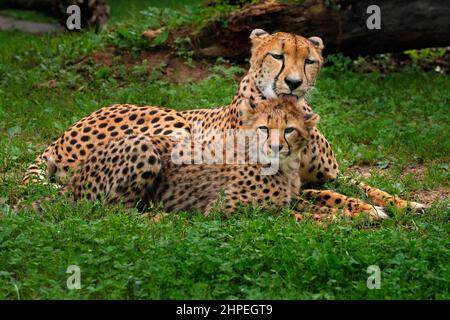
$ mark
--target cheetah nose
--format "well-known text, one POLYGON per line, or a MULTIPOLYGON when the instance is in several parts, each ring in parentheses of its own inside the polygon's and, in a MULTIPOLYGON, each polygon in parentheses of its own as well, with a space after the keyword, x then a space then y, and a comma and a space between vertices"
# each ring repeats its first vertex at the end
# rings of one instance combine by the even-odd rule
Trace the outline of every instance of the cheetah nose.
POLYGON ((272 151, 276 152, 274 153, 278 153, 282 150, 283 146, 284 145, 271 145, 271 147, 270 147, 272 151))
POLYGON ((291 79, 287 77, 285 79, 286 84, 287 84, 291 91, 293 91, 299 87, 302 83, 302 81, 301 80, 291 79))

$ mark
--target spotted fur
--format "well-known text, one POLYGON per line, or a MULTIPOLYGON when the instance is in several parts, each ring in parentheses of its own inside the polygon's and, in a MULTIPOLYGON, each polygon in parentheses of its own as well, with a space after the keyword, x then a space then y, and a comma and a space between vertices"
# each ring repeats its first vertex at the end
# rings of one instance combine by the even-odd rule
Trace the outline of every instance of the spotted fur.
MULTIPOLYGON (((120 138, 126 139, 129 135, 149 134, 154 135, 180 135, 191 132, 197 134, 205 145, 210 144, 214 131, 242 127, 243 121, 239 112, 238 102, 247 98, 252 104, 257 105, 263 101, 274 99, 280 96, 288 96, 297 101, 296 108, 305 113, 312 112, 304 97, 313 87, 323 61, 321 53, 324 46, 322 40, 317 37, 306 38, 296 35, 280 32, 271 35, 258 28, 251 33, 252 48, 251 65, 248 73, 244 76, 230 105, 211 109, 202 109, 179 111, 153 106, 117 105, 102 108, 77 122, 43 152, 29 168, 22 182, 27 183, 32 176, 46 177, 51 180, 64 178, 70 170, 77 170, 82 161, 90 156, 95 146, 120 138)), ((310 138, 300 151, 299 175, 303 183, 320 184, 335 179, 339 171, 337 162, 330 144, 316 127, 310 131, 310 138)), ((394 197, 376 188, 365 186, 364 188, 372 201, 383 207, 392 202, 397 205, 414 209, 424 207, 419 204, 402 202, 399 198, 394 197)))
MULTIPOLYGON (((256 107, 243 100, 240 104, 240 112, 244 121, 243 129, 255 129, 262 141, 270 141, 279 147, 280 166, 276 173, 268 175, 263 173, 264 165, 248 163, 216 164, 183 164, 173 160, 174 149, 188 152, 195 140, 182 138, 174 139, 165 135, 133 134, 97 144, 89 155, 80 165, 67 184, 59 193, 71 193, 73 200, 102 200, 105 205, 116 203, 124 203, 127 208, 138 206, 142 209, 147 208, 149 202, 162 204, 165 211, 177 211, 199 209, 207 215, 218 202, 222 193, 224 198, 223 206, 219 208, 228 216, 241 204, 282 207, 289 206, 290 202, 298 196, 300 188, 299 165, 300 148, 310 139, 309 132, 315 125, 318 119, 318 115, 309 115, 305 117, 298 112, 294 104, 281 109, 279 103, 271 105, 266 103, 256 107), (295 129, 288 133, 283 133, 288 126, 295 129), (277 139, 270 138, 274 131, 278 132, 277 139)), ((265 143, 265 150, 273 149, 273 145, 265 143)), ((42 205, 40 201, 33 204, 37 210, 42 205)))
MULTIPOLYGON (((130 134, 140 134, 144 131, 151 134, 161 135, 176 129, 187 129, 201 123, 198 127, 206 144, 211 131, 239 127, 243 120, 239 118, 237 102, 241 99, 249 99, 254 103, 273 97, 272 93, 265 97, 266 86, 276 87, 277 94, 274 96, 289 94, 298 99, 298 107, 308 112, 313 112, 303 98, 304 94, 312 88, 322 63, 321 51, 322 45, 315 44, 306 38, 285 33, 278 33, 271 35, 253 32, 251 36, 253 47, 250 71, 242 80, 239 88, 230 105, 218 108, 189 110, 177 112, 172 110, 151 106, 117 105, 102 108, 77 122, 43 152, 29 168, 23 180, 24 185, 35 176, 46 177, 50 179, 64 177, 70 169, 76 169, 80 162, 90 154, 93 145, 111 139, 130 134), (302 77, 302 85, 289 93, 283 79, 287 77, 302 77), (284 58, 283 66, 268 53, 283 53, 284 58), (304 64, 307 59, 315 63, 304 64), (119 124, 116 119, 123 119, 119 124), (225 123, 224 119, 232 119, 225 123), (123 131, 122 126, 128 126, 123 131), (82 138, 90 140, 85 142, 82 138)), ((303 147, 303 160, 300 170, 300 174, 305 182, 322 183, 336 177, 338 166, 330 145, 319 131, 315 129, 309 144, 303 147)))
MULTIPOLYGON (((258 138, 263 139, 265 154, 276 149, 279 166, 275 172, 267 174, 267 164, 253 163, 211 164, 184 164, 174 160, 175 148, 186 153, 191 150, 195 139, 186 139, 182 136, 175 139, 162 135, 157 136, 146 134, 123 136, 117 139, 99 143, 92 152, 80 165, 60 194, 70 193, 75 201, 82 199, 102 201, 104 205, 123 203, 126 208, 138 207, 142 211, 148 210, 149 204, 161 203, 164 210, 172 212, 194 210, 200 210, 207 216, 213 210, 221 211, 227 216, 231 215, 239 205, 253 205, 258 207, 279 209, 289 207, 294 203, 297 214, 302 216, 310 214, 320 220, 328 220, 337 216, 338 210, 342 211, 344 216, 352 218, 363 214, 375 220, 385 217, 384 212, 362 201, 350 198, 327 191, 306 191, 306 200, 300 196, 301 181, 299 171, 302 154, 299 150, 311 139, 310 133, 314 128, 319 118, 316 114, 299 112, 297 105, 286 99, 270 102, 261 102, 257 107, 244 99, 240 104, 240 111, 243 122, 242 128, 256 130, 258 138), (314 196, 319 203, 311 206, 307 201, 314 196)), ((32 205, 40 213, 42 201, 37 201, 32 205)), ((237 154, 240 145, 236 145, 233 154, 237 154)))

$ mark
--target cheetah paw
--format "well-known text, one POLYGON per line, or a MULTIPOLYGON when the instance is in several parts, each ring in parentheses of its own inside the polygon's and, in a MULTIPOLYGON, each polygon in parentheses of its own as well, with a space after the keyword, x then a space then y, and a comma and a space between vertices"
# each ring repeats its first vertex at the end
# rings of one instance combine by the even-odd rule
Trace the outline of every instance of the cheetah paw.
POLYGON ((385 212, 382 207, 376 206, 374 206, 374 208, 378 217, 378 218, 382 219, 386 219, 390 217, 385 213, 385 212))
POLYGON ((408 209, 410 209, 413 213, 418 214, 422 214, 426 212, 427 206, 424 205, 420 203, 414 202, 409 202, 408 205, 408 209))

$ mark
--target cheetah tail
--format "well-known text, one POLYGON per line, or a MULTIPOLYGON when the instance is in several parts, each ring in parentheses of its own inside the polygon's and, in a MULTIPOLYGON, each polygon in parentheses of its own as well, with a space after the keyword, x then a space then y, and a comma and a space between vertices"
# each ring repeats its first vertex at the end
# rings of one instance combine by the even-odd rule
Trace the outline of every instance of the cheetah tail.
POLYGON ((48 168, 49 163, 48 162, 51 157, 52 152, 53 148, 53 144, 47 148, 43 153, 38 156, 35 160, 28 168, 22 180, 22 185, 26 185, 31 181, 43 182, 45 180, 48 173, 45 171, 50 171, 48 168))
POLYGON ((352 184, 360 187, 366 194, 369 199, 376 205, 384 208, 390 205, 400 209, 406 208, 416 213, 424 213, 428 207, 420 203, 405 200, 394 195, 392 195, 384 191, 353 179, 351 181, 352 184))
POLYGON ((29 166, 22 180, 22 185, 26 185, 31 181, 36 179, 37 180, 43 180, 43 178, 45 174, 44 170, 41 169, 43 168, 40 168, 43 163, 42 161, 40 162, 39 163, 37 159, 34 163, 29 166))

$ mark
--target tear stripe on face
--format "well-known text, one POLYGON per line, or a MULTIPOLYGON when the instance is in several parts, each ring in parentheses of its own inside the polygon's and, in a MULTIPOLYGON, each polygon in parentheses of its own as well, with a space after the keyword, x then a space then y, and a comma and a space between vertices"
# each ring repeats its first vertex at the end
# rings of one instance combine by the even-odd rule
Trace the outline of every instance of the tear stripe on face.
POLYGON ((282 63, 282 65, 278 73, 275 77, 272 85, 273 90, 276 96, 278 96, 277 92, 276 91, 276 84, 279 79, 280 74, 282 73, 285 67, 285 62, 283 58, 282 63))

